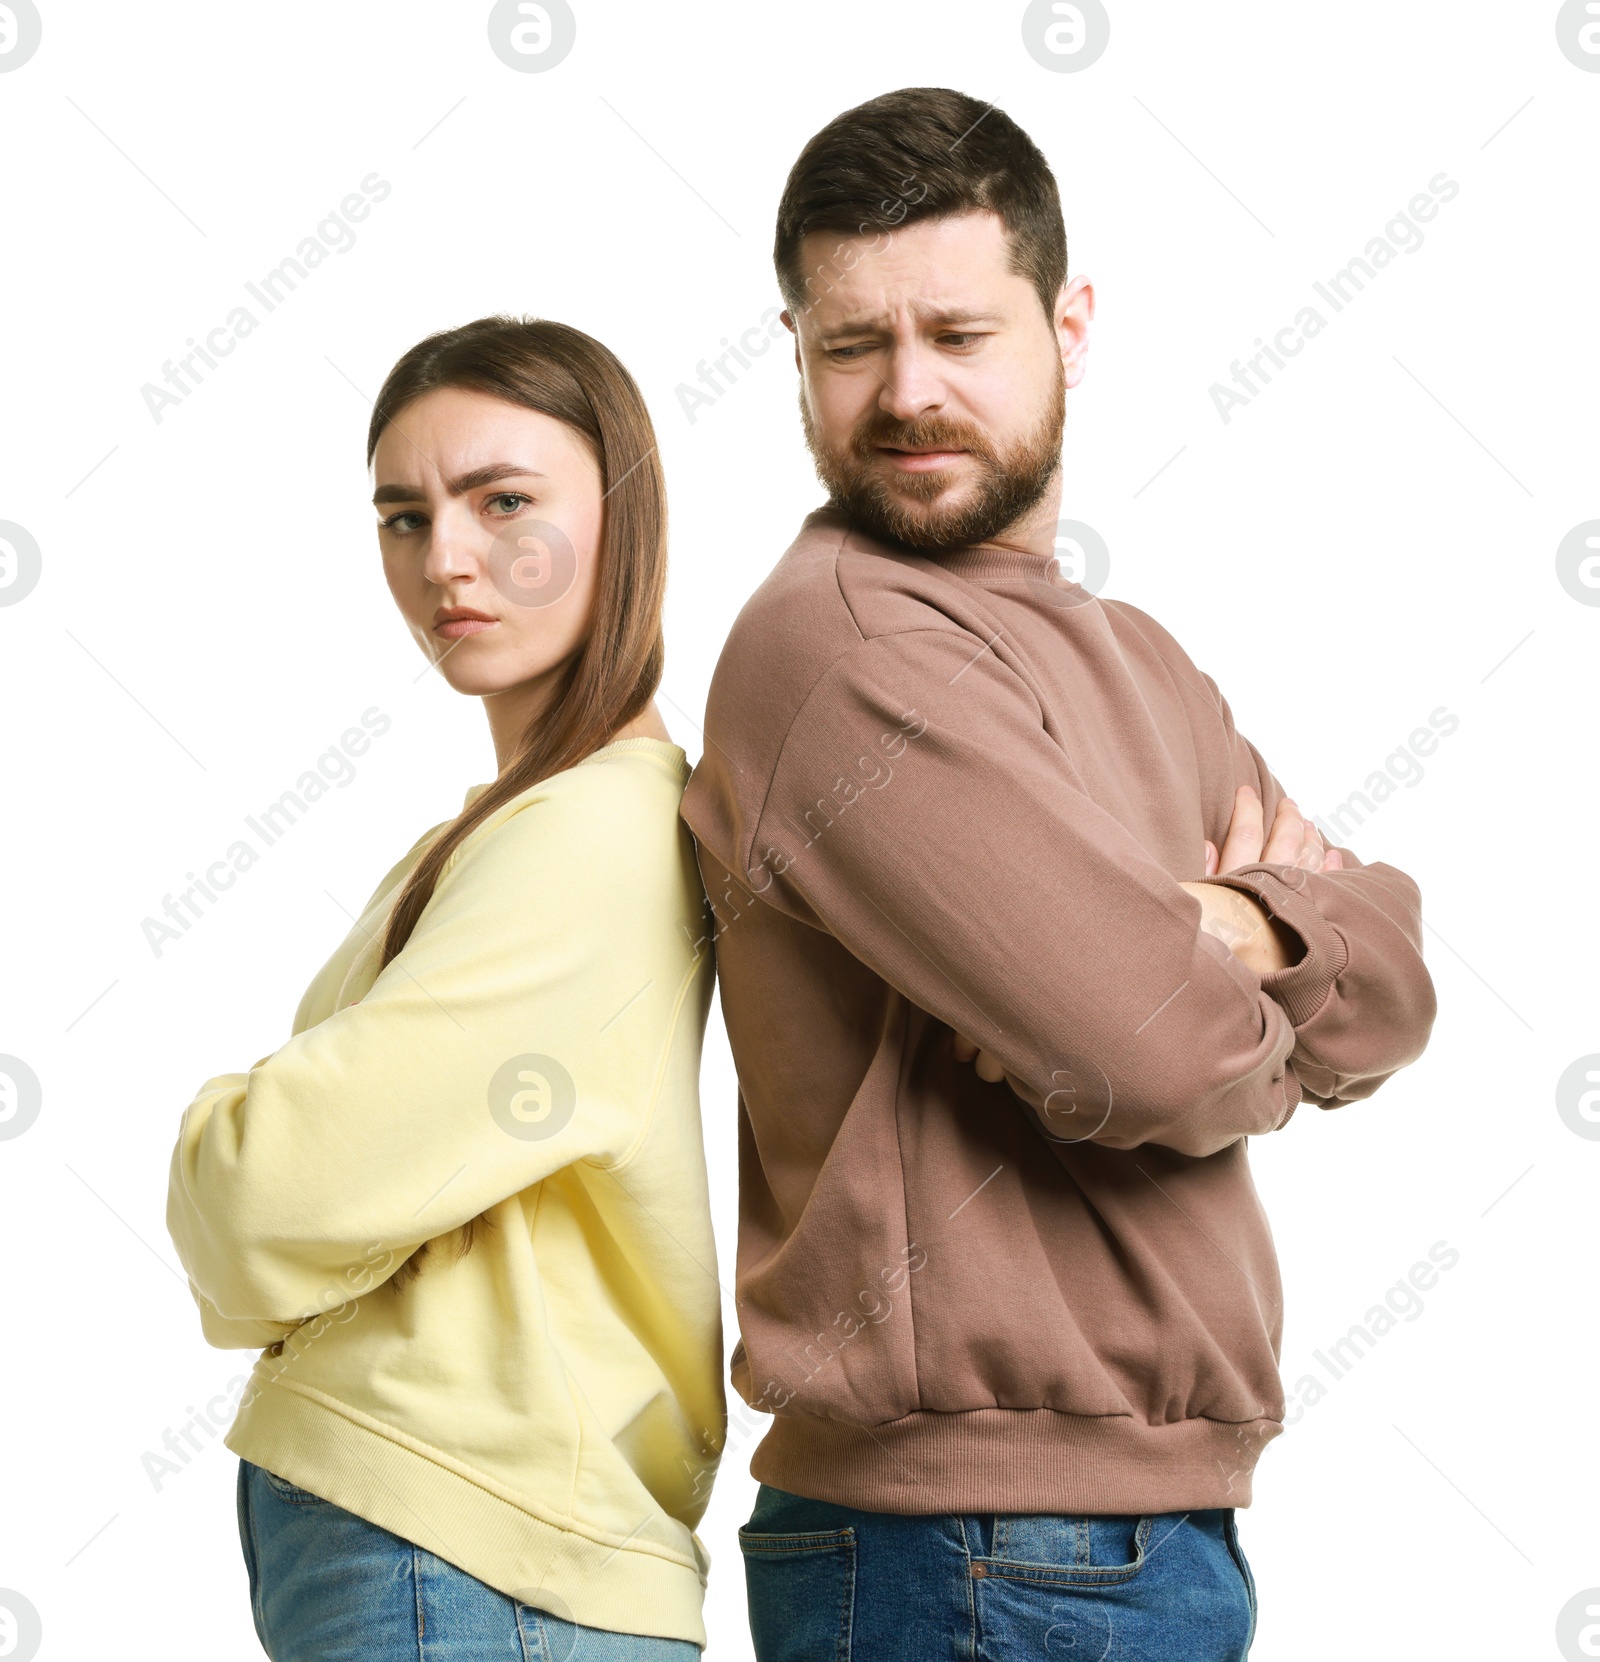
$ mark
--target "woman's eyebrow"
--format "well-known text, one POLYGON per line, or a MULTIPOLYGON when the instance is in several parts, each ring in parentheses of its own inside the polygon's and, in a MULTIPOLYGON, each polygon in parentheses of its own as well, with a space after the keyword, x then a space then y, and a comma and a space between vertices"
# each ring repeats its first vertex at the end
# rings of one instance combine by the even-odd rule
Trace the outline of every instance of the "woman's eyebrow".
MULTIPOLYGON (((548 475, 521 464, 507 463, 492 463, 462 474, 445 483, 450 496, 457 496, 486 484, 513 477, 544 479, 548 475)), ((400 502, 412 502, 424 500, 425 494, 420 487, 408 484, 394 483, 379 486, 372 499, 374 506, 400 502)))

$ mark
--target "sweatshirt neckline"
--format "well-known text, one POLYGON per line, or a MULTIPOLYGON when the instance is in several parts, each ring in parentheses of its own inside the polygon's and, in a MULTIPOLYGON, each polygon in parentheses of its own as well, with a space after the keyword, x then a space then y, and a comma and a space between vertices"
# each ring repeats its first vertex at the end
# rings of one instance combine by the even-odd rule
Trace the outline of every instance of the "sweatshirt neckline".
POLYGON ((1087 596, 1089 592, 1063 575, 1054 556, 980 543, 947 552, 925 551, 886 544, 850 523, 840 510, 825 504, 810 516, 813 520, 837 525, 848 538, 888 557, 919 559, 940 570, 969 578, 1024 579, 1047 585, 1053 591, 1062 595, 1077 593, 1087 596))
MULTIPOLYGON (((686 778, 692 769, 685 750, 675 742, 662 740, 647 736, 641 736, 614 740, 592 752, 575 766, 582 766, 604 755, 617 751, 633 751, 655 755, 672 767, 682 777, 686 778)), ((463 805, 464 810, 494 782, 485 781, 468 787, 463 805)))
POLYGON ((943 569, 961 575, 979 577, 1024 578, 1047 584, 1053 589, 1064 593, 1081 589, 1080 585, 1065 578, 1054 556, 979 544, 948 553, 927 555, 929 562, 943 569))
POLYGON ((680 761, 687 766, 687 754, 681 746, 672 741, 662 740, 647 736, 640 736, 614 740, 594 751, 585 761, 613 750, 639 750, 680 761))

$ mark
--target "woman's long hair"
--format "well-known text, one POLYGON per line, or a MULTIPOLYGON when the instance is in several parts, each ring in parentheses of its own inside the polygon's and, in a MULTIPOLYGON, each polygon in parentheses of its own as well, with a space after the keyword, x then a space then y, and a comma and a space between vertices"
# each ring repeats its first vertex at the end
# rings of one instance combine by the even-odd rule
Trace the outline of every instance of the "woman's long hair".
MULTIPOLYGON (((366 444, 369 467, 383 430, 408 404, 429 391, 447 387, 478 391, 551 416, 582 436, 596 460, 601 477, 602 517, 593 608, 586 638, 561 669, 551 698, 523 733, 515 753, 493 782, 437 834, 407 880, 388 919, 378 968, 382 969, 404 947, 450 856, 473 829, 533 784, 583 761, 644 710, 659 687, 664 661, 662 616, 666 571, 667 518, 664 480, 653 426, 637 383, 611 351, 587 334, 552 320, 495 315, 426 337, 404 354, 390 370, 374 406, 366 444)), ((397 1285, 418 1271, 426 1242, 391 1277, 397 1285)), ((477 1218, 462 1225, 458 1256, 471 1249, 477 1218)))

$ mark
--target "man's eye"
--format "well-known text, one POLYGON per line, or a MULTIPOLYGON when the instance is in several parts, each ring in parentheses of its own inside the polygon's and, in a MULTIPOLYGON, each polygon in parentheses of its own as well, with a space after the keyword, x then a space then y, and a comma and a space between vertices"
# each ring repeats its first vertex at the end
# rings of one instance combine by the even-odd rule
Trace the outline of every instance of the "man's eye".
POLYGON ((974 333, 949 332, 940 337, 941 341, 950 344, 964 345, 981 338, 980 334, 974 333))
POLYGON ((865 343, 841 348, 829 349, 828 355, 836 361, 849 362, 854 360, 856 355, 871 349, 865 343))

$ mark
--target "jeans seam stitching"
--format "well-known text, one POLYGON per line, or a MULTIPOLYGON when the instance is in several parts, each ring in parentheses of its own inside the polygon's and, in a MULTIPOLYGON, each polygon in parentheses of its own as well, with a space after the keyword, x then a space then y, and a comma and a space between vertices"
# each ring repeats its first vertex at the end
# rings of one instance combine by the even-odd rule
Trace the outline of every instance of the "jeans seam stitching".
POLYGON ((1056 1569, 1046 1566, 1029 1565, 1025 1574, 1022 1569, 988 1568, 985 1579, 996 1578, 1041 1586, 1074 1586, 1091 1587, 1113 1585, 1134 1579, 1143 1566, 1075 1566, 1056 1569))
POLYGON ((259 1566, 259 1555, 254 1536, 253 1510, 250 1499, 247 1464, 241 1461, 240 1476, 240 1493, 247 1561, 247 1574, 251 1591, 252 1616, 257 1626, 259 1636, 264 1640, 264 1612, 261 1601, 261 1584, 259 1566))
POLYGON ((423 1662, 425 1638, 425 1614, 422 1579, 418 1557, 419 1547, 412 1542, 410 1556, 415 1615, 415 1632, 418 1662, 423 1662))
POLYGON ((837 1662, 851 1662, 853 1646, 853 1610, 856 1575, 856 1541, 854 1529, 850 1528, 849 1533, 845 1583, 840 1612, 840 1625, 836 1648, 837 1662))
POLYGON ((1242 1545, 1238 1542, 1235 1512, 1231 1507, 1225 1520, 1226 1542, 1246 1592, 1249 1619, 1243 1654, 1247 1656, 1254 1640, 1257 1623, 1257 1600, 1252 1576, 1244 1557, 1242 1545))
POLYGON ((744 1554, 773 1555, 835 1551, 842 1547, 854 1545, 855 1531, 852 1525, 833 1531, 753 1532, 742 1526, 738 1532, 738 1543, 744 1554))

